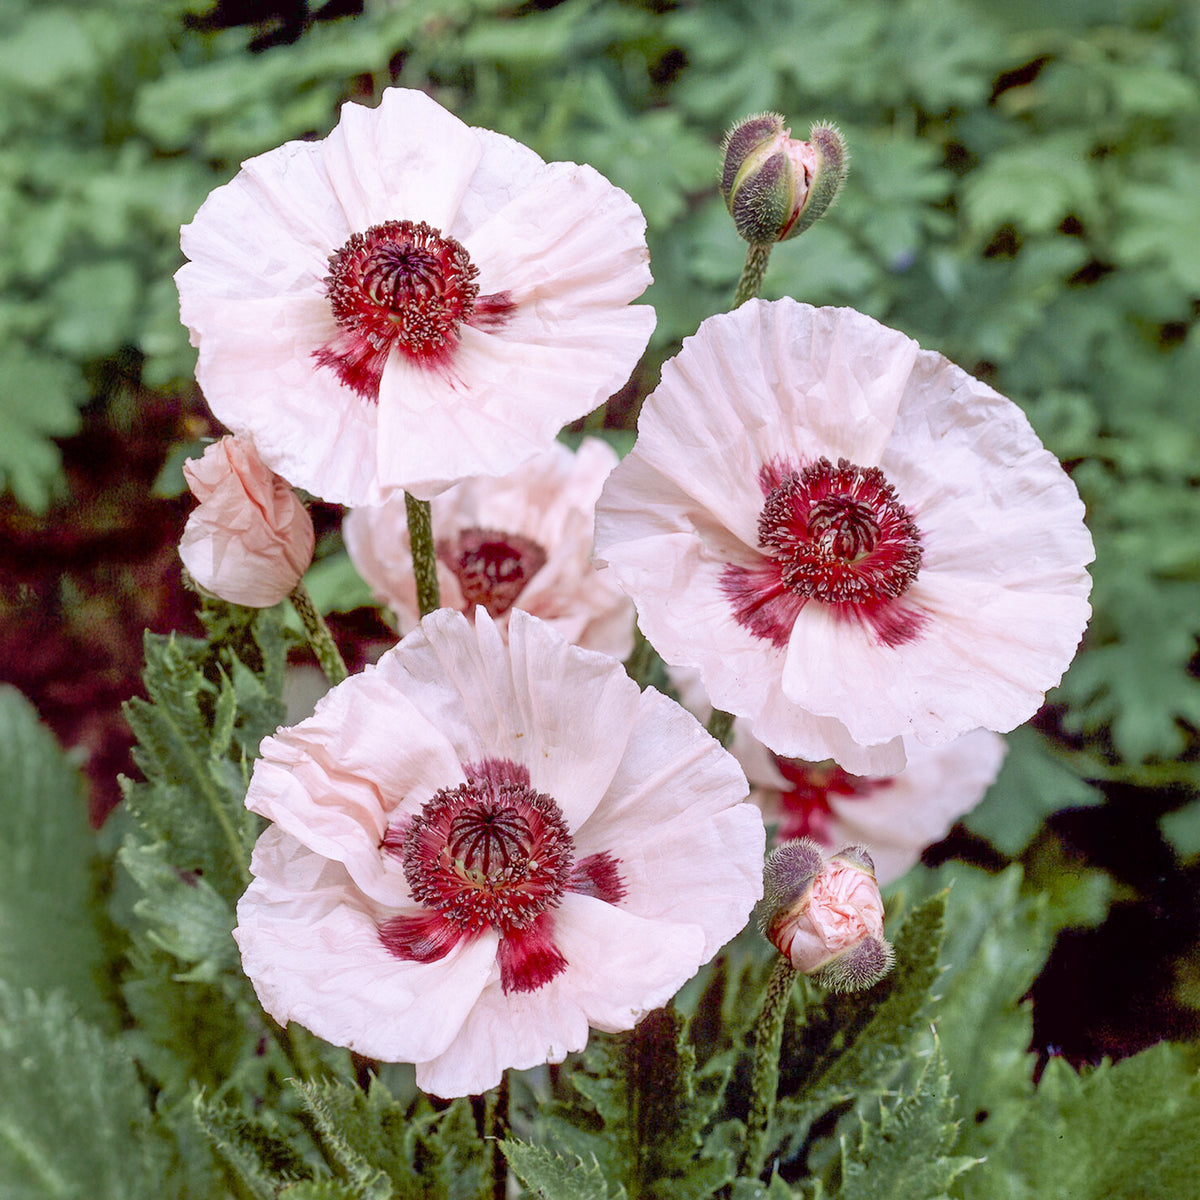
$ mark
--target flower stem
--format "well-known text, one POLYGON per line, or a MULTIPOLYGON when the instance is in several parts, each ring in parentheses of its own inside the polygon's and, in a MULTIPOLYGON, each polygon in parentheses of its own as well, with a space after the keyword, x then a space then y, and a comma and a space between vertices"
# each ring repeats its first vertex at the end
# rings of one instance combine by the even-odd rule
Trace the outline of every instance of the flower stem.
POLYGON ((326 622, 314 605, 302 582, 297 584, 288 597, 300 618, 310 645, 324 674, 331 685, 335 685, 346 679, 349 674, 326 622))
POLYGON ((774 243, 749 243, 746 260, 735 293, 732 308, 736 308, 746 301, 759 295, 769 259, 774 243))
POLYGON ((751 1088, 752 1096, 746 1131, 740 1175, 753 1178, 759 1176, 763 1168, 767 1132, 774 1113, 779 1076, 779 1057, 783 1030, 794 983, 797 973, 787 958, 779 957, 768 982, 755 1031, 755 1045, 751 1088))
POLYGON ((721 746, 728 746, 731 737, 733 724, 735 719, 733 715, 722 710, 714 708, 708 720, 706 727, 708 733, 720 742, 721 746))
POLYGON ((508 1193, 508 1165, 500 1143, 508 1136, 510 1128, 509 1108, 510 1102, 509 1079, 505 1070, 497 1088, 485 1094, 484 1128, 486 1137, 491 1143, 492 1200, 506 1200, 508 1193))
POLYGON ((418 500, 406 492, 405 497, 407 519, 416 581, 419 613, 422 618, 440 607, 440 595, 437 574, 436 548, 433 540, 430 502, 418 500))

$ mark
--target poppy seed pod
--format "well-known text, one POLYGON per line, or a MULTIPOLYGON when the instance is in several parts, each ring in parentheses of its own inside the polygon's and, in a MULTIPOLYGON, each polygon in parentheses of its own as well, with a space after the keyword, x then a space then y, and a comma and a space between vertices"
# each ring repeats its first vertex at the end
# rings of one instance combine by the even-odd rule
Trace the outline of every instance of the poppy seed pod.
POLYGON ((769 113, 752 116, 734 126, 725 137, 721 191, 740 236, 752 244, 768 244, 788 239, 810 227, 832 204, 846 175, 847 159, 845 144, 839 131, 831 125, 813 124, 808 142, 792 138, 781 114, 769 113))

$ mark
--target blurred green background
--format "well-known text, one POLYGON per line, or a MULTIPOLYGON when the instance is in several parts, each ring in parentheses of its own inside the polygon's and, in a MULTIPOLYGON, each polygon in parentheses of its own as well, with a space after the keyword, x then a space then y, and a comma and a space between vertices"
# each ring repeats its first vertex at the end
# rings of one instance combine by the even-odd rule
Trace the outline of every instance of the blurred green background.
POLYGON ((610 427, 629 426, 661 363, 705 316, 727 307, 745 254, 715 190, 721 135, 737 117, 773 108, 803 137, 814 119, 836 121, 851 146, 851 174, 838 205, 814 230, 775 251, 763 294, 859 308, 941 351, 1021 404, 1082 491, 1097 548, 1093 620, 1080 656, 1031 728, 1017 733, 1000 783, 929 861, 960 856, 992 870, 1020 858, 1030 889, 1104 897, 1073 934, 1061 936, 1038 986, 1035 1037, 1078 1062, 1198 1030, 1200 1002, 1200 753, 1200 419, 1200 32, 1191 0, 640 0, 356 2, 321 5, 156 0, 0 1, 0 671, 28 696, 90 774, 94 820, 114 802, 113 777, 127 766, 128 737, 116 706, 139 688, 142 628, 191 628, 173 549, 188 506, 177 464, 212 427, 191 378, 194 357, 177 317, 178 228, 243 159, 294 138, 324 136, 345 99, 373 103, 388 84, 424 89, 469 123, 509 133, 548 158, 589 162, 635 197, 648 221, 658 325, 647 362, 609 409, 610 427))

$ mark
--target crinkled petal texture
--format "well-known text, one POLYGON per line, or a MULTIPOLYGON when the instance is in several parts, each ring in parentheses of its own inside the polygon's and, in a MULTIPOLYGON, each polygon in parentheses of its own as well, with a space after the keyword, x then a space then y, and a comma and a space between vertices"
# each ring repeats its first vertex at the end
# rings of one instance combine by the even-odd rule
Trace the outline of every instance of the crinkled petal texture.
MULTIPOLYGON (((594 511, 603 483, 619 458, 601 439, 585 438, 575 453, 559 442, 505 477, 469 479, 433 499, 432 522, 437 538, 437 568, 442 606, 471 613, 476 603, 483 604, 504 633, 512 610, 521 609, 546 621, 572 643, 625 660, 633 649, 634 607, 609 572, 598 572, 591 564, 594 511)), ((404 497, 395 497, 382 505, 351 510, 344 523, 345 540, 352 562, 380 600, 394 609, 401 634, 410 631, 420 621, 404 497)))
POLYGON ((751 719, 757 737, 778 753, 815 761, 831 758, 860 776, 893 774, 903 766, 905 736, 933 746, 979 727, 1007 732, 1033 714, 1067 668, 1087 622, 1092 547, 1076 488, 1041 444, 1018 407, 937 354, 851 309, 822 309, 782 300, 754 301, 707 321, 664 368, 662 382, 641 410, 637 445, 610 476, 597 510, 597 561, 606 561, 635 602, 643 632, 668 663, 697 668, 715 706, 751 719), (781 583, 781 557, 759 543, 769 489, 788 473, 844 458, 863 472, 878 469, 919 533, 920 568, 900 577, 902 593, 861 611, 852 603, 828 604, 781 583), (740 581, 739 604, 730 598, 730 574, 740 581))
POLYGON ((768 825, 777 825, 781 837, 808 835, 830 852, 852 842, 868 847, 881 886, 895 881, 917 862, 923 850, 946 836, 954 822, 977 805, 998 775, 1008 747, 1002 737, 987 730, 974 730, 944 745, 931 748, 909 738, 905 743, 908 764, 897 774, 880 778, 849 778, 822 765, 783 764, 739 722, 735 726, 731 749, 742 765, 751 786, 751 799, 761 807, 768 825))
MULTIPOLYGON (((380 1060, 416 1062, 419 1086, 442 1097, 476 1093, 498 1084, 502 1070, 558 1061, 586 1043, 589 1028, 628 1030, 646 1012, 662 1004, 743 925, 762 890, 763 825, 738 764, 681 707, 653 690, 641 693, 616 660, 572 646, 545 623, 517 610, 510 618, 507 646, 485 610, 474 617, 439 609, 368 670, 331 690, 309 719, 264 741, 247 796, 247 806, 274 822, 255 847, 250 887, 239 903, 236 936, 246 970, 267 1012, 281 1022, 294 1019, 328 1040, 380 1060), (505 779, 522 779, 562 816, 573 854, 570 881, 535 925, 561 963, 532 986, 506 984, 506 943, 526 935, 485 921, 466 932, 455 926, 436 956, 408 954, 384 933, 416 917, 431 927, 450 922, 413 897, 422 880, 408 859, 389 851, 395 837, 417 829, 437 804, 468 791, 480 762, 501 763, 505 779)), ((471 846, 452 829, 451 853, 471 865, 471 846)), ((516 850, 502 839, 491 846, 508 863, 516 850)))
POLYGON ((533 152, 500 134, 468 127, 419 91, 388 89, 375 110, 347 103, 337 126, 323 142, 292 142, 246 162, 234 180, 212 192, 181 237, 189 262, 176 275, 183 319, 199 352, 197 378, 214 413, 235 432, 252 433, 266 462, 295 484, 325 499, 350 505, 377 504, 400 488, 427 499, 466 476, 504 474, 546 447, 564 424, 591 410, 624 384, 646 346, 655 321, 651 307, 629 305, 651 282, 642 213, 628 196, 587 166, 544 162, 533 152), (316 357, 342 335, 326 292, 331 259, 354 235, 393 221, 423 223, 462 244, 478 274, 480 304, 433 362, 385 345, 374 395, 362 395, 316 357))
POLYGON ((251 607, 269 607, 284 599, 299 583, 312 560, 315 538, 311 516, 288 483, 265 466, 252 443, 244 438, 226 437, 207 447, 200 460, 188 460, 183 469, 190 488, 200 502, 187 521, 179 549, 181 559, 196 582, 223 600, 251 607))

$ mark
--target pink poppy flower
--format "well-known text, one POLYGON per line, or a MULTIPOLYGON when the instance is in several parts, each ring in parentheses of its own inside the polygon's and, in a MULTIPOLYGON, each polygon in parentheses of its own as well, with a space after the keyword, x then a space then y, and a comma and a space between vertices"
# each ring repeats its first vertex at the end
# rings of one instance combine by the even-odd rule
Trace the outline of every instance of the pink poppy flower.
POLYGON ((439 609, 376 664, 327 693, 311 718, 264 740, 247 795, 247 806, 274 822, 257 843, 235 933, 245 968, 267 1012, 374 1059, 415 1062, 419 1087, 443 1097, 477 1093, 497 1084, 503 1070, 559 1061, 585 1045, 589 1028, 623 1031, 665 1001, 745 923, 760 893, 765 830, 735 760, 681 707, 653 690, 642 693, 614 659, 569 645, 544 623, 519 611, 511 615, 507 647, 485 610, 471 623, 462 614, 439 609))
POLYGON ((892 775, 904 765, 903 736, 936 746, 977 727, 1007 732, 1031 716, 1070 662, 1088 618, 1092 548, 1077 491, 1016 406, 939 355, 852 309, 821 309, 785 300, 752 302, 706 321, 664 370, 661 384, 642 407, 637 445, 608 478, 597 512, 597 561, 607 561, 636 603, 643 632, 669 664, 698 668, 714 705, 752 721, 756 736, 779 754, 815 761, 831 758, 857 775, 892 775))
POLYGON ((760 929, 798 971, 812 976, 819 985, 841 992, 860 990, 873 985, 890 970, 895 958, 892 946, 883 938, 884 910, 871 857, 862 846, 848 846, 826 860, 818 845, 808 838, 785 843, 770 854, 765 867, 765 894, 760 909, 760 929))
POLYGON ((906 738, 907 765, 892 776, 866 777, 852 775, 831 761, 810 763, 777 755, 758 742, 740 721, 735 723, 731 750, 744 768, 751 786, 750 798, 762 808, 768 826, 775 825, 780 841, 809 836, 827 851, 854 842, 868 847, 880 885, 895 881, 917 862, 923 850, 945 837, 957 819, 975 807, 999 773, 1007 748, 1004 738, 987 730, 974 730, 944 745, 932 748, 906 738))
MULTIPOLYGON (((597 572, 590 563, 595 505, 606 477, 619 460, 613 449, 600 439, 586 438, 576 454, 559 442, 505 477, 469 479, 433 499, 432 522, 436 538, 441 604, 470 614, 480 604, 504 632, 512 609, 520 608, 548 622, 570 642, 624 659, 633 648, 633 607, 609 572, 597 572)), ((353 563, 379 599, 394 610, 402 634, 420 620, 403 497, 396 497, 379 506, 352 510, 344 524, 345 541, 353 563)))
POLYGON ((197 583, 223 600, 252 607, 269 607, 284 599, 299 583, 313 558, 314 528, 307 509, 286 481, 266 467, 249 439, 226 437, 207 447, 200 459, 187 461, 182 468, 189 487, 200 503, 188 518, 178 551, 184 564, 197 583))
POLYGON ((293 483, 327 500, 351 505, 376 504, 400 488, 425 500, 465 476, 503 474, 546 447, 564 424, 585 414, 624 384, 644 349, 655 322, 652 308, 629 305, 650 282, 643 216, 630 198, 588 166, 544 162, 531 150, 500 134, 468 127, 419 91, 388 89, 375 110, 346 103, 337 126, 323 142, 292 142, 246 162, 234 180, 212 192, 181 237, 189 262, 176 275, 183 319, 199 352, 197 378, 215 415, 236 432, 252 433, 265 460, 293 483))

